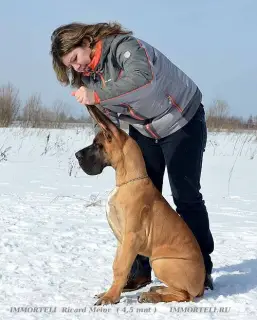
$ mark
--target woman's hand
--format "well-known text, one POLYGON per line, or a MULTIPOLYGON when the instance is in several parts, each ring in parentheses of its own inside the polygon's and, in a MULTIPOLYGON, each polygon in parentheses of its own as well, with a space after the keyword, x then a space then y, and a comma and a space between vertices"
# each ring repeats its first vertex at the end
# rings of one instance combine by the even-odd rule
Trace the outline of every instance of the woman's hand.
POLYGON ((83 86, 82 86, 76 91, 74 91, 70 94, 75 97, 78 102, 83 105, 91 105, 95 104, 95 98, 94 91, 86 88, 83 86))

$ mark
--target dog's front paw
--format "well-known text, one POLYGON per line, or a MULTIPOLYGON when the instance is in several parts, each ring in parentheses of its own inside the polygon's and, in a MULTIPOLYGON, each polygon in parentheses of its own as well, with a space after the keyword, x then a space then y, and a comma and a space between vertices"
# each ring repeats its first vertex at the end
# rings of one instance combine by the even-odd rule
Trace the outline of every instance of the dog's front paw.
POLYGON ((118 298, 120 297, 115 297, 105 294, 104 295, 100 297, 94 305, 101 305, 114 304, 118 303, 120 299, 118 298))
POLYGON ((104 296, 104 295, 108 292, 106 291, 95 295, 94 298, 100 298, 104 296))

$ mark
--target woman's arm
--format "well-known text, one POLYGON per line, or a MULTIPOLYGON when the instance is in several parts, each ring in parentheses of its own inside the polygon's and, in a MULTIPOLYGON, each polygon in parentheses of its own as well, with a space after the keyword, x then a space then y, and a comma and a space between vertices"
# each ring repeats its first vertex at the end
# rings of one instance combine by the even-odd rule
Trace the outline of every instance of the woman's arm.
POLYGON ((135 97, 135 92, 140 90, 140 97, 147 96, 152 89, 152 81, 154 77, 151 64, 146 51, 137 39, 130 36, 128 37, 122 37, 120 41, 116 44, 116 48, 112 48, 117 62, 123 71, 121 77, 115 82, 108 82, 105 87, 95 89, 95 96, 96 102, 102 105, 112 105, 124 102, 124 97, 128 104, 130 99, 134 101, 135 97))

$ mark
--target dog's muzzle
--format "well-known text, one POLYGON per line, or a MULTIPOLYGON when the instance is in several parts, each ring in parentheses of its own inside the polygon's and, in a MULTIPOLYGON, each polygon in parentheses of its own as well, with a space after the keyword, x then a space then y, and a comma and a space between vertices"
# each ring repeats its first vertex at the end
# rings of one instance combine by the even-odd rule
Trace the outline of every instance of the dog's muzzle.
POLYGON ((100 152, 95 146, 92 145, 88 147, 83 149, 82 149, 75 153, 75 157, 76 157, 78 161, 80 166, 85 173, 89 175, 96 175, 101 173, 106 165, 103 157, 100 152))

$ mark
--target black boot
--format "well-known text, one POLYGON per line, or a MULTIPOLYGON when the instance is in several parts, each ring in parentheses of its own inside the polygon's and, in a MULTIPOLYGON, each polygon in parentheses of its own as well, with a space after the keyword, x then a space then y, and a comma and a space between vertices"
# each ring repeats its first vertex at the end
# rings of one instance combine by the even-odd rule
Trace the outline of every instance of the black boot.
POLYGON ((203 254, 204 261, 206 273, 205 280, 204 286, 205 284, 205 289, 209 289, 213 290, 214 289, 213 284, 213 280, 211 276, 213 265, 211 258, 209 254, 203 254))
POLYGON ((206 273, 205 282, 204 281, 205 289, 209 290, 208 289, 212 290, 214 289, 213 284, 213 280, 211 276, 211 274, 206 273))

